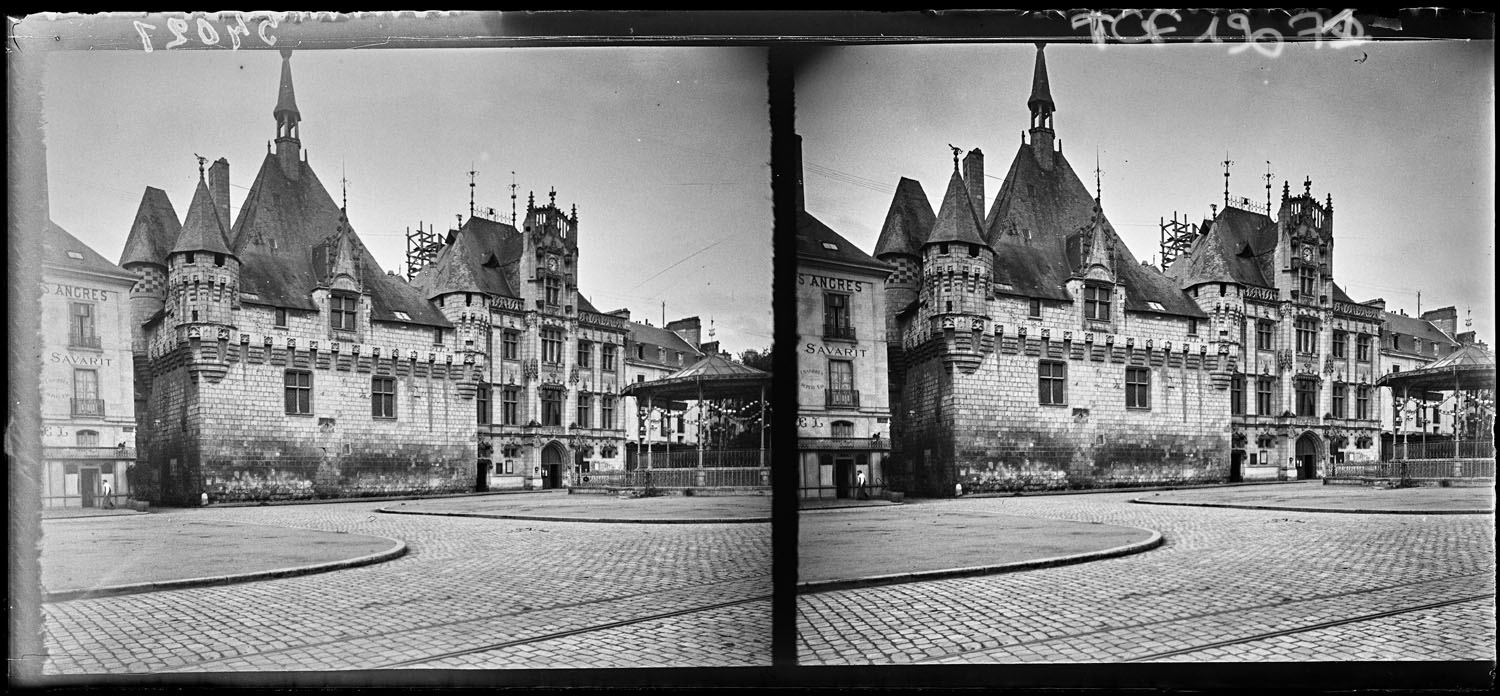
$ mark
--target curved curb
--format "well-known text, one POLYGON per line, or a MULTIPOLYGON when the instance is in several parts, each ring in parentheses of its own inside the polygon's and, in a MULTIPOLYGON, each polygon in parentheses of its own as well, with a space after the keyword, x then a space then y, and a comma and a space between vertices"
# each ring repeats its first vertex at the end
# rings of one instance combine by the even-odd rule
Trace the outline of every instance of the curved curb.
POLYGON ((155 582, 108 586, 91 589, 44 592, 42 603, 50 603, 113 596, 233 584, 314 574, 375 564, 404 556, 409 551, 406 543, 398 539, 373 535, 360 535, 394 542, 395 546, 384 551, 344 560, 241 574, 214 576, 155 582))
POLYGON ((1221 508, 1312 513, 1363 514, 1414 515, 1491 515, 1496 511, 1492 509, 1478 510, 1474 509, 1460 510, 1385 510, 1360 508, 1356 509, 1337 509, 1284 506, 1266 506, 1220 503, 1202 503, 1171 501, 1152 501, 1141 499, 1131 499, 1131 503, 1150 505, 1221 508))
POLYGON ((376 512, 388 514, 396 514, 475 518, 554 522, 628 524, 723 524, 746 523, 771 523, 772 517, 740 518, 701 518, 695 519, 679 518, 657 519, 605 518, 585 518, 530 515, 517 515, 489 513, 439 512, 378 508, 376 512))
POLYGON ((992 565, 870 576, 859 578, 797 583, 797 595, 812 594, 829 591, 934 580, 997 574, 1076 564, 1136 554, 1159 547, 1166 541, 1159 531, 1136 527, 1126 527, 1150 532, 1151 536, 1145 540, 1108 549, 1054 557, 992 565))

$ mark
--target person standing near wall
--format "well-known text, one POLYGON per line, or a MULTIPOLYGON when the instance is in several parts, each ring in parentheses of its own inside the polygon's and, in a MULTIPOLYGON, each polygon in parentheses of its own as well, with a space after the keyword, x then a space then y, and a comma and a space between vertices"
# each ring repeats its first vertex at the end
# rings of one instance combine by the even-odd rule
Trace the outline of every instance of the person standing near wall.
POLYGON ((868 499, 868 496, 866 486, 866 474, 862 469, 856 473, 856 494, 858 499, 863 500, 868 499))

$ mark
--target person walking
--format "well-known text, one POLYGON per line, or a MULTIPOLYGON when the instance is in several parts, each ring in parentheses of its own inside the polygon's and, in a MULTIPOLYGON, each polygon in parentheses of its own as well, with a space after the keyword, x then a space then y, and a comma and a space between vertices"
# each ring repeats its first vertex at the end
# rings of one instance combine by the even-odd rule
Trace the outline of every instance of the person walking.
POLYGON ((111 509, 115 507, 111 483, 107 480, 102 481, 102 499, 106 508, 111 509))
POLYGON ((857 499, 864 500, 868 499, 868 494, 866 488, 866 476, 865 471, 861 470, 856 473, 856 477, 857 499))

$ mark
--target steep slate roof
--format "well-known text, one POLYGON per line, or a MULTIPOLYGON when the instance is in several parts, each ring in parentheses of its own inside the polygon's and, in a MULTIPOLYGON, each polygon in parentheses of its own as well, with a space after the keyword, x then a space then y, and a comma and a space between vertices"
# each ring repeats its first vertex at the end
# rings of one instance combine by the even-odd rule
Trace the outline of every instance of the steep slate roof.
POLYGON ((927 234, 933 227, 937 218, 920 183, 912 179, 902 177, 899 181, 874 251, 876 257, 886 254, 901 254, 920 257, 920 248, 925 243, 927 234))
POLYGON ((809 213, 799 210, 796 238, 796 251, 799 259, 829 261, 868 268, 876 271, 889 272, 892 267, 862 251, 809 213))
POLYGON ((168 254, 174 246, 182 228, 180 221, 165 191, 148 186, 145 191, 120 258, 120 264, 145 263, 164 265, 168 254))
POLYGON ((191 202, 181 231, 171 252, 175 253, 200 251, 215 253, 232 254, 225 240, 225 228, 205 182, 201 177, 191 202))
POLYGON ((1200 236, 1184 254, 1170 264, 1166 274, 1186 287, 1207 282, 1232 282, 1247 286, 1274 288, 1271 276, 1275 247, 1278 240, 1276 223, 1266 215, 1226 206, 1214 220, 1205 221, 1200 228, 1200 236))
POLYGON ((451 292, 474 291, 505 297, 519 297, 517 290, 519 259, 524 247, 524 237, 511 225, 472 216, 463 226, 451 234, 435 260, 417 276, 414 285, 425 293, 428 298, 451 292))
MULTIPOLYGON (((995 281, 1010 288, 999 288, 1003 293, 1063 301, 1072 300, 1064 287, 1077 263, 1076 241, 1072 256, 1068 250, 1068 238, 1093 223, 1095 200, 1060 151, 1053 153, 1054 163, 1050 170, 1044 169, 1030 145, 1021 145, 985 221, 986 236, 995 252, 995 281)), ((1126 310, 1164 313, 1192 317, 1207 316, 1183 293, 1177 282, 1151 267, 1142 265, 1133 255, 1105 216, 1102 224, 1106 234, 1114 240, 1113 264, 1117 282, 1127 287, 1126 310), (1162 311, 1151 307, 1148 302, 1160 303, 1162 311)))
MULTIPOLYGON (((313 265, 313 248, 337 229, 341 212, 307 162, 297 162, 299 179, 287 178, 275 154, 267 155, 243 204, 233 230, 233 253, 241 259, 241 292, 256 294, 260 303, 293 309, 316 310, 310 294, 322 279, 322 272, 313 265)), ((385 273, 361 241, 360 246, 363 288, 371 295, 373 320, 403 322, 394 312, 406 312, 412 323, 444 327, 452 326, 421 292, 399 277, 385 273)))
POLYGON ((980 223, 975 212, 978 208, 972 200, 968 189, 955 166, 931 232, 924 244, 950 242, 983 245, 985 241, 980 230, 980 223))
POLYGON ((44 265, 57 268, 114 276, 124 280, 135 281, 136 275, 112 263, 68 232, 49 219, 41 241, 42 253, 41 260, 44 265), (76 254, 82 258, 69 257, 69 251, 76 254))
MULTIPOLYGON (((703 355, 697 346, 693 346, 680 335, 673 331, 637 322, 631 321, 627 322, 628 336, 631 342, 665 348, 694 356, 703 355)), ((651 362, 659 361, 647 359, 651 362)))
MULTIPOLYGON (((1457 342, 1428 320, 1382 310, 1380 316, 1386 332, 1419 339, 1445 346, 1456 346, 1457 342)), ((1410 353, 1414 351, 1401 348, 1401 352, 1410 353)))

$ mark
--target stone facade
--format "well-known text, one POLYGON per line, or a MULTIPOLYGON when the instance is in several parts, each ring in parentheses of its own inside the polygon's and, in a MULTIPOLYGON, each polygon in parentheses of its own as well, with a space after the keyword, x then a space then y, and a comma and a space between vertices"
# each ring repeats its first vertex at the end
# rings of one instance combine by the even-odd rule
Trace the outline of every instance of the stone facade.
POLYGON ((1135 260, 1106 219, 1098 191, 1091 196, 1055 144, 1052 98, 1043 55, 1039 49, 1032 95, 1030 141, 1021 145, 988 214, 984 215, 984 155, 976 148, 961 159, 955 148, 953 173, 936 215, 916 181, 901 180, 874 255, 895 269, 885 280, 892 412, 895 448, 888 472, 891 484, 925 495, 1223 481, 1229 477, 1229 378, 1237 359, 1202 330, 1208 316, 1160 272, 1135 260))
POLYGON ((1311 193, 1309 179, 1302 194, 1293 196, 1287 183, 1275 220, 1264 212, 1227 199, 1225 208, 1203 223, 1199 239, 1166 269, 1211 318, 1208 329, 1241 365, 1231 379, 1233 423, 1232 480, 1321 478, 1345 462, 1359 464, 1374 461, 1378 455, 1380 396, 1373 383, 1381 374, 1380 309, 1353 301, 1335 284, 1332 274, 1334 243, 1332 197, 1321 203, 1311 193))
POLYGON ((135 367, 130 348, 131 335, 129 293, 135 282, 134 276, 111 263, 58 226, 50 224, 44 234, 41 303, 42 351, 40 364, 43 465, 41 486, 43 507, 102 507, 121 503, 134 495, 136 428, 133 388, 135 367))

